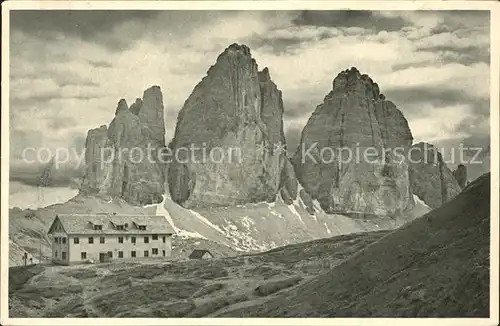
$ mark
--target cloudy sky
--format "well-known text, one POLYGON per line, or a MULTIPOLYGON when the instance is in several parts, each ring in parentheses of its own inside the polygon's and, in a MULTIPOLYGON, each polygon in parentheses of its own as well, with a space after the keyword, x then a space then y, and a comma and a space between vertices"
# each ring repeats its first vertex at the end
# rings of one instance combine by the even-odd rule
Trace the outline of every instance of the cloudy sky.
POLYGON ((11 11, 10 52, 10 98, 11 174, 14 178, 27 168, 21 161, 21 151, 27 147, 70 147, 82 152, 87 130, 111 122, 119 98, 125 98, 129 105, 151 85, 158 85, 163 89, 168 142, 173 135, 177 114, 194 87, 225 48, 234 42, 248 45, 260 68, 269 67, 272 78, 283 92, 287 141, 292 146, 296 145, 302 129, 311 113, 331 89, 334 77, 342 70, 354 66, 378 83, 382 92, 401 109, 408 120, 416 142, 427 141, 439 146, 455 146, 462 141, 470 146, 489 146, 489 92, 490 88, 489 15, 488 11, 409 11, 387 12, 353 11, 280 11, 63 11, 11 11))

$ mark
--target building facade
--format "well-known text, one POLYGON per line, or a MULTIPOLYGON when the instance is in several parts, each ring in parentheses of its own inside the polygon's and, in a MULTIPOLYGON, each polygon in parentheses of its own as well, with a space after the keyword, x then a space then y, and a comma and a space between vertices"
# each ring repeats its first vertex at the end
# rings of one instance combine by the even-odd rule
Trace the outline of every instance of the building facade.
POLYGON ((164 259, 171 256, 173 230, 164 216, 129 216, 107 215, 67 215, 57 214, 48 232, 52 239, 52 259, 54 263, 66 265, 89 262, 104 262, 135 259, 164 259))

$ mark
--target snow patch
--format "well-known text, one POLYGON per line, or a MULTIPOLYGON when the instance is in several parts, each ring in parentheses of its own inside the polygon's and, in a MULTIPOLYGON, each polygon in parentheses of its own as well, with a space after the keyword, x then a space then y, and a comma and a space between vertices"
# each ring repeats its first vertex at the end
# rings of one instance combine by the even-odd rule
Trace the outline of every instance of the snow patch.
POLYGON ((272 244, 267 244, 261 241, 260 242, 253 237, 250 232, 246 231, 241 231, 236 228, 234 224, 228 222, 228 226, 223 226, 227 238, 233 243, 233 248, 239 251, 245 252, 252 251, 265 251, 273 248, 272 244))
MULTIPOLYGON (((142 206, 143 208, 147 208, 156 207, 161 204, 161 203, 159 204, 150 204, 142 206)), ((112 202, 112 200, 110 201, 108 201, 108 203, 112 202)), ((164 198, 163 203, 165 200, 164 198)), ((165 196, 162 197, 165 198, 165 196)))
POLYGON ((315 200, 314 198, 313 203, 314 208, 321 212, 322 211, 323 211, 319 202, 316 198, 315 200))
POLYGON ((301 216, 297 211, 294 205, 295 204, 290 204, 292 205, 288 205, 289 210, 293 213, 291 214, 293 214, 298 217, 298 218, 301 222, 301 223, 305 225, 305 222, 303 221, 301 216))
POLYGON ((255 226, 255 222, 249 217, 247 216, 243 216, 242 219, 242 225, 248 229, 249 229, 253 226, 255 226))
POLYGON ((427 208, 431 209, 424 201, 420 199, 417 195, 413 194, 413 197, 416 203, 421 205, 427 208))
MULTIPOLYGON (((163 198, 162 202, 159 204, 153 205, 156 206, 156 210, 155 215, 160 216, 165 216, 165 217, 168 222, 172 227, 176 233, 176 236, 186 239, 189 238, 197 238, 208 239, 205 237, 197 232, 193 232, 176 227, 172 218, 168 211, 165 207, 166 196, 162 196, 163 198)), ((154 206, 152 205, 146 205, 149 206, 154 206)))
POLYGON ((331 234, 331 231, 328 226, 326 222, 324 222, 324 225, 328 234, 331 234))
POLYGON ((284 219, 284 216, 282 214, 275 212, 277 211, 272 210, 271 209, 270 214, 278 217, 282 219, 284 219))

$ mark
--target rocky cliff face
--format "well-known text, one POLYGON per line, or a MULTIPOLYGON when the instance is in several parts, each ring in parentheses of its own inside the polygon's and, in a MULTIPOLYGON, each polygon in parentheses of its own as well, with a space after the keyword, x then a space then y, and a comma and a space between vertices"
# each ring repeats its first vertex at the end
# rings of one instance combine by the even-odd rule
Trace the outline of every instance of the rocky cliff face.
POLYGON ((461 189, 464 189, 468 182, 467 177, 467 169, 463 164, 459 164, 461 165, 458 165, 457 169, 453 171, 453 175, 457 181, 461 189))
POLYGON ((82 193, 124 198, 127 202, 134 204, 143 204, 160 202, 164 189, 164 166, 158 159, 159 153, 165 145, 164 137, 165 133, 163 118, 163 100, 161 91, 158 86, 153 86, 144 92, 143 100, 139 99, 129 108, 125 100, 121 99, 118 103, 114 118, 108 128, 104 125, 88 132, 86 143, 86 173, 81 188, 82 193))
POLYGON ((431 144, 421 142, 412 146, 411 155, 411 162, 409 166, 410 179, 411 187, 414 193, 428 205, 432 208, 436 208, 455 197, 461 191, 460 187, 452 173, 443 161, 441 153, 431 144))
POLYGON ((406 120, 398 109, 380 93, 379 88, 367 75, 363 75, 355 68, 341 72, 334 80, 332 91, 325 97, 324 102, 317 107, 303 130, 300 144, 293 161, 298 179, 312 199, 317 199, 324 211, 331 213, 341 213, 357 215, 397 215, 414 206, 410 189, 407 163, 391 151, 386 151, 386 156, 383 149, 394 149, 401 146, 401 154, 405 153, 411 145, 413 139, 406 120), (364 159, 365 151, 368 155, 368 160, 364 159))
POLYGON ((283 110, 282 95, 270 77, 268 69, 259 72, 258 67, 249 50, 245 45, 233 44, 224 51, 190 95, 179 114, 174 138, 171 145, 174 153, 185 153, 181 158, 173 161, 170 165, 168 175, 170 193, 174 201, 186 207, 223 206, 263 201, 274 201, 286 177, 282 177, 282 171, 287 159, 279 145, 284 143, 283 124, 282 120, 283 110))

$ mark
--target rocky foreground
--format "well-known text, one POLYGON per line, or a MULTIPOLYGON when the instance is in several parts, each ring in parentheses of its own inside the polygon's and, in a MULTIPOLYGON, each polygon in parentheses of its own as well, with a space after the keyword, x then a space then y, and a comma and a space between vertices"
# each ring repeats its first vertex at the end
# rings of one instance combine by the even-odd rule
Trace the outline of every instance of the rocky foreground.
POLYGON ((9 301, 11 317, 346 317, 354 316, 365 317, 487 317, 489 312, 490 179, 489 173, 470 184, 455 199, 395 231, 370 232, 340 236, 278 248, 264 253, 201 261, 177 260, 162 262, 140 262, 57 267, 34 266, 29 268, 15 267, 9 270, 9 301))

